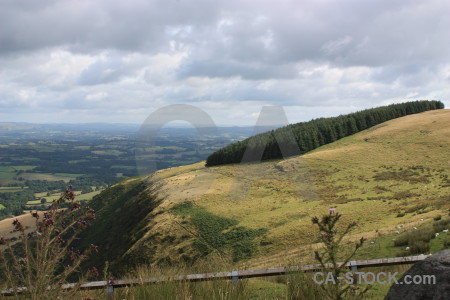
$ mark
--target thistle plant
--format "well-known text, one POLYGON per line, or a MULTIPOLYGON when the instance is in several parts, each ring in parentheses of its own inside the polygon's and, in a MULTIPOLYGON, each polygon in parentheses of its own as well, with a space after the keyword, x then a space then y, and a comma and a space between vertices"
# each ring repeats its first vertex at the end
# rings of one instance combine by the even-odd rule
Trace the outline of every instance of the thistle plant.
MULTIPOLYGON (((90 275, 96 275, 96 268, 94 267, 84 274, 80 274, 80 265, 90 253, 98 251, 97 246, 92 245, 83 252, 73 249, 71 245, 81 231, 86 228, 95 217, 95 212, 88 206, 82 205, 79 201, 75 201, 75 195, 70 185, 50 206, 47 211, 31 213, 36 225, 31 233, 27 233, 22 223, 16 218, 12 224, 15 231, 19 232, 20 237, 18 243, 14 244, 4 237, 0 237, 0 243, 3 249, 0 248, 0 259, 2 266, 1 276, 3 276, 10 293, 17 298, 19 293, 24 294, 27 299, 60 299, 67 291, 62 288, 70 276, 77 274, 79 279, 86 278, 90 275)), ((77 289, 76 285, 73 290, 77 289)))
POLYGON ((321 284, 320 286, 326 295, 327 299, 341 300, 342 299, 361 299, 371 286, 367 286, 363 289, 359 287, 353 281, 353 284, 347 284, 338 279, 344 277, 343 274, 347 272, 346 265, 363 245, 365 238, 362 238, 351 246, 350 251, 344 251, 348 249, 343 245, 344 239, 358 224, 354 222, 349 223, 343 230, 338 230, 337 225, 342 215, 336 212, 335 209, 330 209, 329 214, 325 215, 320 219, 317 217, 312 217, 312 223, 318 226, 321 241, 325 247, 320 251, 314 251, 315 255, 315 259, 319 262, 324 272, 331 272, 334 279, 331 284, 321 284))

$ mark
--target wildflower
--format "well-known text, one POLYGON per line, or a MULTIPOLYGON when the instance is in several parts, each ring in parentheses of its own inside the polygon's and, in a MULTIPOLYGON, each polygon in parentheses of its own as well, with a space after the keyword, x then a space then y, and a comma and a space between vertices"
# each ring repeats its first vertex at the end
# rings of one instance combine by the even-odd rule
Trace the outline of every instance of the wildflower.
POLYGON ((97 253, 98 253, 98 246, 93 244, 91 244, 90 247, 90 249, 97 253))
POLYGON ((79 228, 83 228, 87 227, 87 222, 83 220, 79 221, 76 223, 81 227, 79 228))
POLYGON ((92 272, 94 277, 99 277, 99 273, 97 268, 95 266, 91 268, 91 272, 92 272))
POLYGON ((55 234, 59 235, 62 231, 60 229, 56 229, 55 232, 55 234))
POLYGON ((81 205, 80 201, 76 202, 75 202, 71 204, 71 210, 75 210, 80 208, 81 206, 81 205))
POLYGON ((44 219, 44 224, 48 226, 50 225, 54 225, 53 219, 50 217, 44 219))
POLYGON ((70 260, 75 261, 76 259, 76 253, 73 248, 70 248, 68 251, 68 253, 70 260))
POLYGON ((60 237, 58 237, 56 241, 57 243, 64 244, 65 241, 60 237))

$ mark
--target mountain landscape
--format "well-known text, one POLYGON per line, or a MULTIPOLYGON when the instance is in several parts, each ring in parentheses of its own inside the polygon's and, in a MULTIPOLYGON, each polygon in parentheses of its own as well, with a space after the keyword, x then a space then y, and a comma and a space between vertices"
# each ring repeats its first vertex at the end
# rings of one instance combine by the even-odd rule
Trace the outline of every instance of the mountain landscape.
POLYGON ((360 254, 363 259, 430 253, 450 246, 448 233, 427 241, 424 247, 415 248, 412 241, 401 244, 393 241, 416 230, 421 233, 437 228, 448 226, 450 173, 449 151, 450 147, 450 110, 439 109, 406 116, 388 121, 316 149, 303 155, 282 159, 274 159, 262 162, 206 167, 204 162, 161 170, 147 176, 129 178, 114 184, 93 199, 91 205, 97 212, 98 218, 81 239, 85 244, 96 243, 102 246, 101 258, 93 260, 98 266, 108 259, 111 268, 120 274, 125 268, 142 263, 155 264, 193 263, 199 258, 218 255, 241 266, 254 267, 270 267, 287 264, 291 261, 313 262, 312 249, 317 246, 318 236, 311 224, 311 217, 326 214, 331 207, 343 215, 344 224, 355 220, 359 225, 350 239, 357 239, 363 236, 368 239, 360 254))
MULTIPOLYGON (((70 144, 62 131, 59 139, 45 145, 46 152, 33 162, 37 166, 28 166, 35 150, 42 151, 44 145, 37 136, 29 143, 26 134, 16 136, 11 134, 5 147, 4 172, 15 171, 4 178, 3 194, 6 206, 14 202, 8 195, 24 195, 25 206, 17 202, 16 209, 40 209, 0 221, 0 237, 8 239, 17 247, 24 238, 17 227, 30 237, 38 230, 33 219, 52 210, 52 203, 59 201, 57 191, 61 186, 75 182, 87 184, 85 191, 75 191, 72 196, 82 201, 75 207, 85 207, 96 215, 70 244, 71 249, 95 249, 95 253, 82 259, 81 270, 89 271, 93 265, 96 271, 117 278, 134 277, 137 270, 158 268, 162 270, 171 269, 177 274, 197 268, 214 272, 235 269, 257 269, 315 263, 314 251, 324 247, 320 234, 311 222, 312 218, 337 213, 342 215, 338 231, 356 222, 357 226, 345 239, 345 243, 366 239, 354 259, 369 259, 427 254, 450 248, 450 196, 448 192, 450 185, 450 111, 439 102, 418 101, 367 110, 352 114, 291 125, 243 140, 242 134, 250 130, 235 128, 198 141, 184 129, 169 130, 167 140, 175 134, 178 145, 210 145, 196 155, 208 153, 214 164, 203 161, 187 165, 182 154, 178 166, 162 169, 150 174, 128 177, 106 186, 89 186, 89 169, 77 168, 78 174, 65 173, 66 181, 52 179, 64 173, 43 173, 48 167, 44 159, 54 152, 62 158, 66 148, 97 154, 109 151, 108 145, 114 145, 113 149, 128 149, 122 153, 105 157, 114 162, 128 165, 133 146, 126 142, 130 137, 117 138, 114 132, 87 131, 89 136, 102 136, 106 144, 91 140, 89 147, 83 146, 87 141, 78 133, 69 133, 73 140, 70 144), (285 156, 277 138, 292 134, 297 138, 294 143, 309 145, 309 149, 285 156), (262 161, 245 161, 242 144, 249 148, 259 144, 262 161), (38 207, 26 201, 25 196, 42 189, 49 192, 34 193, 45 199, 38 207), (39 180, 18 180, 27 173, 46 177, 39 180), (21 149, 27 159, 14 159, 13 148, 21 149), (361 116, 366 121, 373 117, 372 123, 364 128, 355 120, 361 116), (386 113, 394 107, 400 115, 386 113), (238 157, 239 164, 226 160, 238 157), (303 134, 298 128, 310 130, 303 134), (230 143, 222 148, 216 146, 226 143, 230 143), (11 223, 15 224, 16 230, 11 230, 11 223)), ((286 283, 282 281, 269 284, 258 280, 250 281, 251 299, 272 299, 286 294, 286 283)), ((387 293, 387 285, 370 290, 369 298, 378 298, 387 293)), ((95 169, 96 158, 87 156, 84 162, 95 169)), ((54 134, 54 129, 41 127, 41 136, 54 134)), ((160 148, 175 149, 162 139, 160 148)), ((19 130, 36 130, 29 124, 19 130)), ((71 152, 74 159, 83 153, 71 152)), ((64 195, 72 198, 70 188, 64 195)), ((101 161, 101 166, 108 167, 107 161, 101 161)), ((64 207, 73 210, 73 204, 64 207)), ((61 171, 53 164, 55 172, 61 171)))

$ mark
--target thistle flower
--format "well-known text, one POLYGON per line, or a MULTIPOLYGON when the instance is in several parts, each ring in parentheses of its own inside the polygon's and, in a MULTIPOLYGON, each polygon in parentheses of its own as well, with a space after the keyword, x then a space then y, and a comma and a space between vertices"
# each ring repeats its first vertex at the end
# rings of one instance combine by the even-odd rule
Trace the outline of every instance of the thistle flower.
POLYGON ((71 208, 69 209, 73 210, 76 210, 80 208, 81 206, 81 205, 80 201, 76 201, 78 202, 75 202, 71 204, 71 208))
POLYGON ((50 217, 44 219, 44 224, 47 226, 54 225, 54 222, 52 218, 50 217))
POLYGON ((90 244, 90 249, 95 252, 98 253, 98 246, 93 244, 90 244))
POLYGON ((94 266, 91 268, 91 271, 94 277, 99 277, 99 273, 97 268, 94 266))
POLYGON ((78 226, 81 228, 86 228, 87 226, 87 222, 83 220, 81 220, 77 222, 78 226))

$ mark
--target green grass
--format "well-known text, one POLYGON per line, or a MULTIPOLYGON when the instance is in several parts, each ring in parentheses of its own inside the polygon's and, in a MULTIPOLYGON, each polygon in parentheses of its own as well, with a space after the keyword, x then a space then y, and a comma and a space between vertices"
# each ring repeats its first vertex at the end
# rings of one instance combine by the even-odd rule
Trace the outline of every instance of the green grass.
POLYGON ((442 230, 450 227, 450 218, 446 218, 440 221, 430 221, 418 226, 403 227, 398 230, 401 234, 394 234, 396 233, 382 235, 369 239, 363 246, 356 255, 356 259, 379 258, 416 255, 423 254, 435 253, 441 250, 449 248, 450 242, 450 233, 443 233, 442 230), (428 249, 421 252, 420 248, 416 250, 415 245, 423 245, 421 244, 429 245, 424 249, 428 249), (435 233, 440 233, 436 238, 435 233), (406 246, 411 249, 406 250, 406 246))
POLYGON ((212 252, 218 251, 220 252, 228 248, 232 251, 233 262, 251 258, 257 250, 257 246, 254 242, 255 238, 264 234, 266 230, 262 228, 257 230, 239 226, 237 221, 229 218, 222 217, 212 214, 201 207, 195 205, 191 202, 185 202, 171 208, 175 213, 182 216, 188 216, 190 222, 195 228, 198 234, 194 240, 193 245, 202 257, 212 252))
POLYGON ((1 204, 0 205, 0 210, 5 208, 6 207, 1 204))
MULTIPOLYGON (((318 240, 311 228, 311 217, 327 213, 330 207, 335 207, 344 215, 343 222, 355 220, 360 224, 356 231, 370 240, 377 239, 377 230, 384 234, 395 231, 396 226, 403 224, 410 227, 417 226, 432 219, 439 214, 445 214, 450 205, 446 189, 449 183, 450 170, 447 166, 450 143, 442 137, 449 134, 449 110, 413 115, 390 121, 365 131, 319 148, 301 157, 244 165, 233 165, 205 168, 201 164, 159 171, 159 176, 163 178, 167 204, 190 201, 214 215, 236 220, 240 226, 253 229, 266 228, 268 232, 260 239, 261 249, 250 263, 269 267, 273 264, 282 263, 283 258, 308 252, 308 247, 318 240), (416 134, 422 130, 427 130, 432 133, 425 135, 416 134), (316 193, 317 197, 311 197, 311 191, 316 193), (304 181, 309 177, 310 183, 304 181)), ((366 258, 395 256, 400 250, 388 246, 385 251, 374 252, 367 244, 366 258)), ((170 235, 170 228, 181 228, 176 223, 166 222, 158 231, 163 235, 170 235)), ((178 248, 179 244, 174 243, 170 247, 178 248)), ((313 258, 309 252, 305 257, 313 258)))
POLYGON ((15 192, 23 190, 19 187, 0 187, 0 193, 7 192, 15 192))
POLYGON ((94 196, 98 195, 101 191, 100 189, 99 191, 95 191, 88 193, 77 195, 76 198, 78 200, 91 200, 94 196))
POLYGON ((38 180, 57 181, 62 180, 66 182, 71 181, 69 180, 74 179, 84 174, 80 174, 60 173, 56 173, 52 174, 46 173, 24 173, 20 175, 27 180, 38 180))
POLYGON ((111 155, 118 156, 125 153, 126 152, 115 150, 95 150, 90 152, 97 155, 111 155))
MULTIPOLYGON (((41 192, 43 193, 35 193, 35 197, 37 197, 40 199, 36 200, 32 200, 27 202, 27 205, 32 205, 41 204, 41 198, 45 198, 47 202, 45 203, 48 204, 55 200, 59 198, 61 194, 59 193, 55 193, 49 196, 48 197, 46 192, 41 192)), ((80 195, 80 191, 74 191, 76 196, 76 200, 83 200, 83 201, 87 200, 91 200, 94 196, 100 194, 101 190, 97 191, 94 191, 89 193, 81 194, 80 195)))
MULTIPOLYGON (((202 163, 158 171, 156 175, 161 180, 162 202, 153 210, 150 199, 143 191, 151 191, 147 179, 140 177, 124 180, 103 192, 93 200, 101 220, 95 227, 95 236, 101 244, 109 245, 109 256, 120 260, 117 266, 146 262, 156 265, 176 265, 180 262, 194 263, 199 256, 206 255, 206 260, 215 254, 231 261, 234 269, 254 269, 287 265, 293 258, 301 257, 301 264, 314 263, 313 250, 318 247, 318 234, 311 224, 311 217, 328 213, 329 207, 334 207, 343 215, 342 226, 351 221, 357 221, 359 225, 349 239, 356 240, 363 236, 369 239, 355 259, 366 259, 397 256, 406 246, 396 247, 394 243, 396 226, 402 225, 400 232, 431 225, 438 215, 447 216, 450 203, 446 197, 449 169, 447 165, 450 144, 443 137, 450 131, 448 113, 442 117, 408 116, 344 139, 300 157, 245 165, 231 165, 207 168, 202 163), (416 131, 429 130, 432 134, 416 137, 416 131), (316 191, 318 197, 307 193, 316 191)), ((446 237, 442 234, 437 238, 430 240, 430 251, 436 251, 446 245, 446 237)), ((386 293, 386 287, 379 287, 379 294, 386 293)))
POLYGON ((15 178, 16 174, 14 169, 10 166, 0 166, 0 180, 11 181, 13 181, 15 178))

